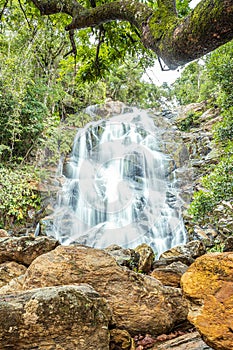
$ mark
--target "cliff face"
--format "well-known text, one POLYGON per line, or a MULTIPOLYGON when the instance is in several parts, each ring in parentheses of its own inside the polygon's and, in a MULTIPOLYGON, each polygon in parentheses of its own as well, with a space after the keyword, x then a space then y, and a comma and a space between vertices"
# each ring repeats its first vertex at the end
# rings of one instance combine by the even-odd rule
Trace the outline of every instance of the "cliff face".
MULTIPOLYGON (((208 193, 208 187, 203 186, 202 178, 209 175, 216 167, 219 164, 223 154, 223 150, 215 142, 214 137, 215 127, 222 119, 220 111, 216 108, 207 108, 206 104, 203 102, 189 105, 179 109, 178 114, 175 120, 175 124, 180 131, 179 136, 183 142, 174 159, 182 160, 179 168, 177 168, 177 175, 181 182, 181 186, 182 190, 181 195, 184 202, 184 207, 183 215, 188 233, 189 239, 202 239, 211 248, 225 250, 227 251, 232 250, 232 240, 231 236, 233 229, 233 223, 232 219, 233 209, 233 202, 228 197, 223 195, 220 199, 217 204, 213 206, 212 210, 206 211, 205 215, 198 217, 194 218, 190 213, 189 207, 194 198, 197 191, 202 191, 208 193)), ((206 205, 210 204, 207 201, 206 205)), ((171 153, 175 151, 171 150, 171 153)))

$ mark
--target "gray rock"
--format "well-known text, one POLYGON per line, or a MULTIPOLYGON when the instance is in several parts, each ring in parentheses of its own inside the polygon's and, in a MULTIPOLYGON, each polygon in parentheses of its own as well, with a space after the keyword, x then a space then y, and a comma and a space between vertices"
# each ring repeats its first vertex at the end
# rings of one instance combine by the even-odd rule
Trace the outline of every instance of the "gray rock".
POLYGON ((52 250, 56 248, 60 243, 54 239, 46 237, 37 237, 23 236, 21 237, 12 237, 0 238, 0 263, 10 261, 14 261, 20 263, 24 265, 29 266, 34 259, 40 255, 52 250))
POLYGON ((62 286, 43 288, 0 297, 0 349, 28 350, 34 349, 43 350, 54 349, 65 350, 109 350, 109 336, 108 325, 111 318, 111 313, 105 302, 94 289, 87 285, 77 286, 62 286))

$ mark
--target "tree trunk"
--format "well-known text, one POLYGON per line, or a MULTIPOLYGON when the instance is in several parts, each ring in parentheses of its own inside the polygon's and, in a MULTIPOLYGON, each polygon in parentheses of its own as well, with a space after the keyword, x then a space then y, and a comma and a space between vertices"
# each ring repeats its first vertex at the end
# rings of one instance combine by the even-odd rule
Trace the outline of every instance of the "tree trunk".
POLYGON ((211 51, 233 39, 233 0, 202 0, 190 14, 185 18, 179 19, 176 13, 175 0, 157 0, 158 8, 154 10, 145 4, 133 1, 115 1, 98 6, 94 8, 85 8, 74 0, 32 0, 36 7, 40 10, 42 15, 47 15, 62 12, 68 14, 73 18, 71 23, 65 30, 70 30, 96 26, 114 20, 122 20, 130 22, 140 31, 143 44, 154 51, 166 64, 171 69, 175 69, 179 66, 201 57, 211 51))

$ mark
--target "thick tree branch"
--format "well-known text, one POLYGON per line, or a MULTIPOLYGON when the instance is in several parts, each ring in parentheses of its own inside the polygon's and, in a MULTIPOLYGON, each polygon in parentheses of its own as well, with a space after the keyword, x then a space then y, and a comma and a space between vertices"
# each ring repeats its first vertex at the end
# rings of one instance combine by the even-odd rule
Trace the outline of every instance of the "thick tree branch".
POLYGON ((174 69, 195 59, 199 58, 229 41, 233 39, 233 0, 202 0, 187 18, 180 20, 171 16, 167 22, 161 19, 161 12, 155 12, 148 22, 147 27, 145 28, 143 40, 144 45, 156 52, 158 56, 162 58, 169 68, 174 69), (164 22, 164 28, 163 26, 162 22, 164 22))
POLYGON ((106 22, 117 20, 127 21, 133 24, 141 34, 141 39, 145 46, 153 50, 158 56, 162 58, 169 68, 174 69, 179 66, 198 58, 233 39, 233 0, 202 0, 189 16, 183 19, 178 19, 176 13, 175 0, 157 0, 158 7, 155 11, 143 3, 133 0, 115 1, 92 8, 85 8, 79 4, 76 0, 31 0, 39 9, 43 15, 56 14, 54 13, 63 12, 71 16, 72 20, 71 24, 67 26, 66 30, 71 30, 98 26, 106 22))
POLYGON ((114 2, 104 4, 94 8, 88 9, 80 12, 77 16, 73 17, 72 23, 66 28, 67 30, 74 29, 79 29, 89 27, 94 27, 104 23, 116 20, 120 20, 127 21, 133 24, 141 30, 143 25, 147 20, 149 16, 153 13, 153 10, 146 5, 142 3, 135 1, 112 1, 114 2))

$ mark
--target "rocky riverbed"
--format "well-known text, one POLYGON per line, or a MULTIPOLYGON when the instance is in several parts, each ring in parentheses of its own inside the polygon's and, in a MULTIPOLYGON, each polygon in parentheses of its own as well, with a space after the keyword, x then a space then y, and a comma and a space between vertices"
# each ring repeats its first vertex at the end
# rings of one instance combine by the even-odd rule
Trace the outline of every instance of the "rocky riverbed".
POLYGON ((229 349, 233 348, 232 323, 232 290, 233 256, 231 252, 206 254, 205 245, 199 241, 194 241, 182 246, 175 247, 161 255, 158 260, 154 260, 154 255, 149 246, 143 245, 134 249, 124 249, 115 245, 102 250, 79 245, 61 246, 56 240, 46 237, 12 237, 2 230, 0 241, 1 282, 0 295, 0 349, 38 349, 42 350, 53 349, 112 350, 175 349, 184 350, 229 349))

